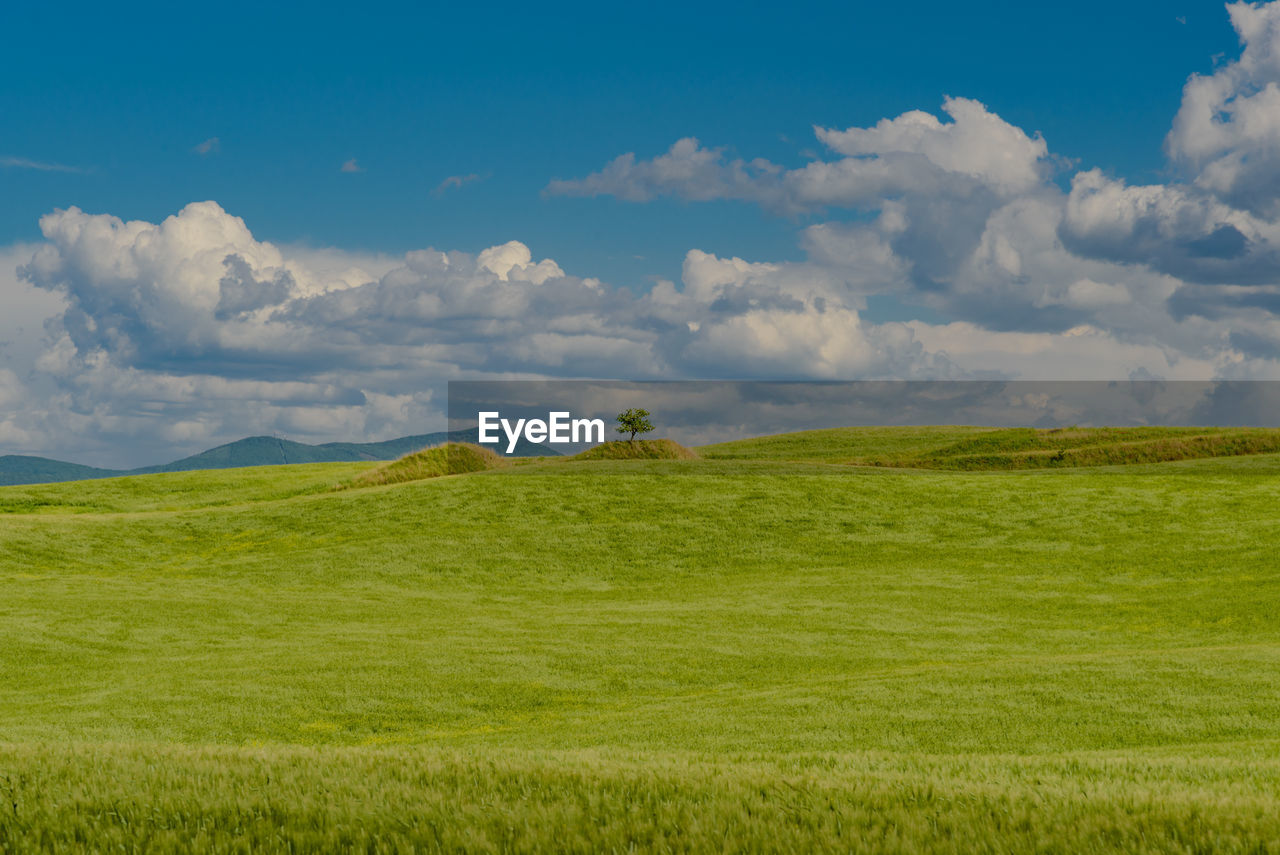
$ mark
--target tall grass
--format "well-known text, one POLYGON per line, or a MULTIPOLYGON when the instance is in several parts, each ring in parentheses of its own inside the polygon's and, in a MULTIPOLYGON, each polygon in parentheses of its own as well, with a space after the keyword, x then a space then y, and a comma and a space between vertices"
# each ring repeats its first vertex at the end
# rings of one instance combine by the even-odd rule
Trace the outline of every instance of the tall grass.
POLYGON ((348 482, 339 486, 343 488, 377 486, 402 483, 450 475, 463 474, 504 467, 509 463, 492 449, 469 443, 446 443, 442 445, 409 454, 390 463, 359 474, 348 482))
POLYGON ((896 853, 1254 853, 1272 851, 1280 841, 1280 770, 1273 752, 1251 759, 1090 756, 1035 759, 870 754, 784 758, 710 758, 691 755, 631 755, 592 751, 547 753, 405 749, 191 748, 142 746, 0 747, 0 851, 135 852, 847 852, 896 853))
POLYGON ((919 466, 962 470, 1038 468, 1146 464, 1196 459, 1280 453, 1280 429, 1127 428, 1122 429, 1062 429, 1041 431, 1026 429, 993 432, 965 440, 909 458, 892 458, 868 461, 877 465, 919 466))
POLYGON ((698 456, 695 452, 669 439, 660 439, 627 441, 623 440, 605 442, 580 453, 570 459, 579 460, 694 460, 698 456))

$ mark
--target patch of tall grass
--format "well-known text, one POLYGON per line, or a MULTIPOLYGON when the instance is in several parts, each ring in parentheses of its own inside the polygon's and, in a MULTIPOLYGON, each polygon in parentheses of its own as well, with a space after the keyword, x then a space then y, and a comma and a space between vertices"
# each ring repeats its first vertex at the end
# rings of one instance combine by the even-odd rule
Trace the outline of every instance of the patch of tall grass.
POLYGON ((628 755, 611 752, 463 752, 423 749, 192 748, 148 745, 0 747, 0 851, 200 853, 243 852, 756 852, 981 853, 1262 853, 1280 844, 1280 769, 1272 747, 1255 759, 1081 756, 1038 758, 861 754, 786 757, 722 758, 677 754, 628 755))
POLYGON ((660 439, 628 441, 624 440, 606 442, 582 452, 572 458, 574 460, 690 460, 697 459, 698 455, 692 450, 670 439, 660 439))
POLYGON ((872 427, 808 431, 718 444, 698 449, 701 456, 710 459, 820 460, 824 462, 880 467, 936 469, 968 471, 1135 465, 1280 453, 1280 428, 1145 427, 1036 429, 1030 428, 920 427, 888 428, 872 427))
POLYGON ((346 488, 380 486, 488 470, 508 466, 507 461, 491 449, 479 445, 467 443, 448 443, 412 453, 380 467, 362 473, 339 487, 346 488))

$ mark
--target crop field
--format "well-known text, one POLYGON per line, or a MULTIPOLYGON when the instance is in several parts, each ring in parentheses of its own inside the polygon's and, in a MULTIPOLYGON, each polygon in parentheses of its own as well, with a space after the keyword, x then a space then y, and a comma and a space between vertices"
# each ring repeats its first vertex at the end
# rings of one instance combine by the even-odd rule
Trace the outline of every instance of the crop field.
POLYGON ((1280 433, 1265 431, 1007 431, 905 428, 825 431, 702 447, 692 459, 549 459, 456 474, 446 463, 340 463, 181 473, 0 489, 0 851, 463 851, 1280 852, 1280 433))

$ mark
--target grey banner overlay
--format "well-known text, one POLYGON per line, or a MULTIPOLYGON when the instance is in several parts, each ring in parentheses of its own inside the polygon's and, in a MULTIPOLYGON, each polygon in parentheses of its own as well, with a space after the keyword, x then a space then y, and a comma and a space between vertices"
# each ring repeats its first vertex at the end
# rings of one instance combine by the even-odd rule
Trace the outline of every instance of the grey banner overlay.
MULTIPOLYGON (((546 419, 550 412, 570 412, 574 418, 604 419, 607 439, 616 439, 614 416, 632 406, 650 410, 656 437, 666 437, 689 446, 802 430, 855 426, 960 425, 1039 428, 1125 426, 1280 426, 1280 381, 1125 381, 861 381, 843 382, 727 381, 458 381, 448 383, 449 431, 475 433, 479 412, 500 412, 504 418, 546 419)), ((555 446, 562 453, 574 453, 587 444, 555 446)))

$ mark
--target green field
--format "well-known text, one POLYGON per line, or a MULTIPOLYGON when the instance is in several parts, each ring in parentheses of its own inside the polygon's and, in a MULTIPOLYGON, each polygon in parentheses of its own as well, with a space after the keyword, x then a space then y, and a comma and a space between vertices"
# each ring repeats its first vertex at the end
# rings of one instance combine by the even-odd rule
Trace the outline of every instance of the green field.
POLYGON ((350 486, 380 464, 345 463, 170 474, 0 490, 0 851, 489 851, 1280 852, 1280 456, 1260 451, 1274 436, 1237 431, 1204 443, 1192 435, 1019 435, 976 428, 827 431, 706 447, 695 460, 556 460, 372 487, 350 486), (1090 448, 1076 463, 1025 464, 1014 457, 1090 448), (1150 463, 1151 441, 1198 459, 1150 463))

